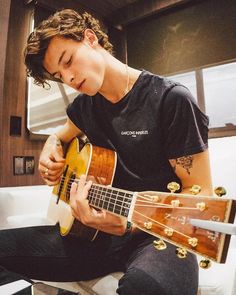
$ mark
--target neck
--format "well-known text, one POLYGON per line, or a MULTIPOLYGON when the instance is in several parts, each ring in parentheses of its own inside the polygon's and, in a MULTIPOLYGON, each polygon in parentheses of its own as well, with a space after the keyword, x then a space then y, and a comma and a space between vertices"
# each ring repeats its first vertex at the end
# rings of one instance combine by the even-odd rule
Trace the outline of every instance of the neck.
POLYGON ((102 95, 108 100, 113 103, 116 103, 122 99, 132 88, 134 84, 141 72, 137 70, 132 68, 121 62, 114 57, 109 54, 106 58, 106 69, 103 84, 99 92, 102 95))

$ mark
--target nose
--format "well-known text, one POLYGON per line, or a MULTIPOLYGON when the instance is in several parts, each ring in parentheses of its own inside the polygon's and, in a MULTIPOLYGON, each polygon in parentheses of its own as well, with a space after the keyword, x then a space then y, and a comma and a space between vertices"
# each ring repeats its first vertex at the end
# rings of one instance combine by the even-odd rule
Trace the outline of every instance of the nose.
POLYGON ((75 78, 73 73, 71 72, 65 71, 62 75, 62 79, 64 83, 70 86, 73 84, 75 78))

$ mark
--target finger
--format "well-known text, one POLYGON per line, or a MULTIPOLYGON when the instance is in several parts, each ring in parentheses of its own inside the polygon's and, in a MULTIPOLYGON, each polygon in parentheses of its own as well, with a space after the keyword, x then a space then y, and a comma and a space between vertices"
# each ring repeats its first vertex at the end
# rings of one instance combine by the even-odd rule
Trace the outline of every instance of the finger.
POLYGON ((63 171, 64 170, 51 170, 47 168, 41 173, 44 174, 46 176, 48 177, 46 178, 51 178, 49 177, 56 179, 60 177, 63 171))
POLYGON ((60 176, 58 177, 52 177, 48 175, 42 174, 40 174, 44 181, 49 185, 56 185, 60 183, 61 178, 60 176))
POLYGON ((79 184, 75 199, 76 205, 80 213, 81 217, 85 217, 91 215, 91 209, 89 205, 88 196, 89 189, 91 188, 92 182, 90 181, 83 185, 84 181, 84 179, 82 179, 82 182, 81 187, 79 184))
POLYGON ((43 178, 43 179, 46 185, 47 184, 49 186, 54 186, 58 184, 60 182, 58 181, 52 181, 45 178, 43 178))
POLYGON ((70 205, 73 211, 75 211, 76 207, 77 207, 76 204, 76 196, 78 187, 78 183, 77 182, 73 182, 71 186, 70 193, 70 205))
POLYGON ((65 163, 65 159, 63 158, 64 159, 60 161, 61 162, 51 159, 46 159, 40 160, 39 164, 43 167, 50 168, 48 169, 55 170, 62 169, 64 167, 65 163))
POLYGON ((78 185, 77 182, 73 182, 71 186, 70 192, 71 196, 74 196, 76 194, 78 185))
POLYGON ((88 204, 88 194, 90 189, 92 185, 92 181, 88 181, 86 184, 86 180, 84 178, 81 180, 80 179, 79 183, 77 191, 76 202, 80 203, 81 202, 86 200, 86 204, 88 204), (80 185, 80 180, 81 182, 81 183, 80 185))
POLYGON ((47 176, 49 175, 54 176, 57 178, 57 176, 60 176, 63 172, 64 165, 63 163, 59 164, 54 164, 48 161, 47 160, 48 164, 47 165, 45 164, 39 163, 38 168, 39 171, 42 176, 42 177, 47 176))
POLYGON ((86 175, 81 175, 79 180, 78 185, 77 191, 78 193, 82 191, 85 185, 86 181, 86 175))
POLYGON ((60 175, 59 177, 57 177, 48 175, 44 175, 43 178, 51 182, 55 183, 59 183, 61 179, 60 175))
POLYGON ((65 158, 62 156, 63 152, 62 153, 62 148, 59 148, 59 153, 57 148, 53 155, 53 160, 54 158, 55 162, 63 162, 61 163, 65 162, 65 158))
POLYGON ((84 192, 83 195, 85 196, 86 194, 86 198, 87 198, 89 191, 90 190, 92 185, 92 181, 90 180, 84 185, 83 192, 84 192))
POLYGON ((95 208, 91 208, 91 212, 92 214, 95 218, 99 218, 102 219, 106 217, 106 211, 104 210, 96 210, 95 208))

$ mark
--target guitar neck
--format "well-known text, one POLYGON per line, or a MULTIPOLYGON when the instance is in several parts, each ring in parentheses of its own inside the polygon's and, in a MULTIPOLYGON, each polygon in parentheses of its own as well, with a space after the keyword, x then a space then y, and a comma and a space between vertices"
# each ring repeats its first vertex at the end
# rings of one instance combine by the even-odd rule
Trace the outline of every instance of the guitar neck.
POLYGON ((128 217, 134 193, 129 191, 119 189, 98 184, 93 184, 90 190, 89 189, 88 200, 90 205, 96 208, 100 209, 104 209, 110 212, 124 217, 128 217))

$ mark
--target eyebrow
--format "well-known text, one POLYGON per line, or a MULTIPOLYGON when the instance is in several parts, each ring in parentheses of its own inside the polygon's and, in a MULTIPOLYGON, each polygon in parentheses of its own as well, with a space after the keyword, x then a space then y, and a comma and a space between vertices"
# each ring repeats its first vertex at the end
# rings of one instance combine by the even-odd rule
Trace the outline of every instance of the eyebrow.
MULTIPOLYGON (((58 61, 58 66, 61 62, 63 57, 66 52, 66 50, 64 50, 61 55, 58 61)), ((57 72, 55 72, 51 74, 54 76, 57 72)))

